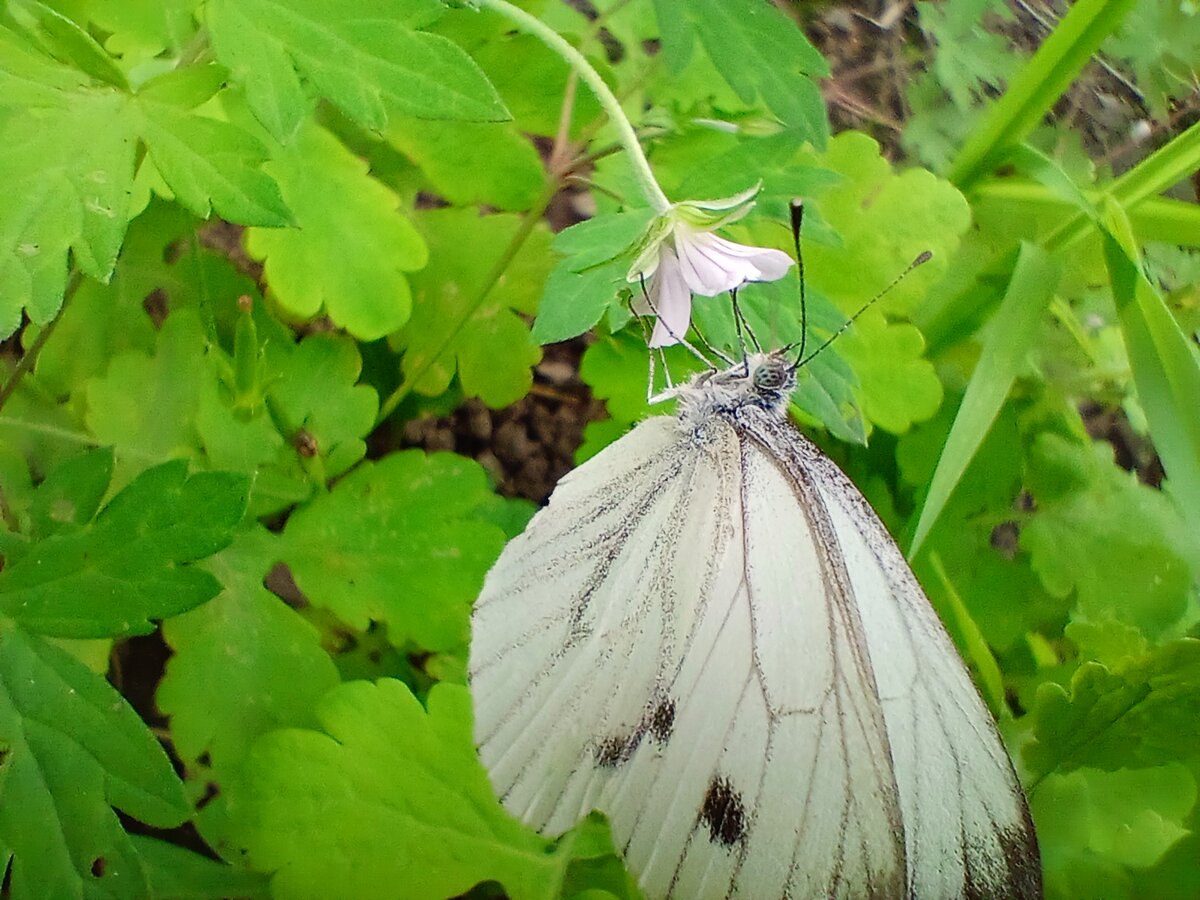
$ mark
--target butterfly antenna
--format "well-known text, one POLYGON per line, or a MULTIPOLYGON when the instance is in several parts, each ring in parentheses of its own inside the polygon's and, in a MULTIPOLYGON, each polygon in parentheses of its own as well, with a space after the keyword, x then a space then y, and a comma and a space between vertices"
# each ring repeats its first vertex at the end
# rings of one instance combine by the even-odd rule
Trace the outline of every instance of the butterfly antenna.
POLYGON ((791 200, 790 207, 791 225, 799 285, 801 337, 800 335, 798 360, 804 357, 807 340, 807 314, 805 272, 803 257, 801 249, 800 236, 803 222, 804 204, 801 198, 791 200))
MULTIPOLYGON (((932 251, 923 251, 897 276, 883 289, 874 296, 847 320, 827 339, 815 350, 806 356, 800 355, 792 368, 796 370, 803 367, 824 350, 853 325, 858 318, 892 290, 914 270, 932 259, 932 251)), ((799 345, 803 348, 803 342, 799 345)))
MULTIPOLYGON (((682 336, 678 335, 668 326, 664 324, 668 335, 677 343, 685 347, 688 351, 705 365, 710 371, 716 371, 716 366, 695 347, 682 336)), ((639 281, 645 301, 652 314, 661 321, 659 314, 650 298, 643 275, 639 274, 639 281)), ((705 345, 712 349, 705 340, 705 345)), ((723 358, 724 354, 718 354, 723 358)))
POLYGON ((698 324, 693 323, 692 328, 697 338, 704 348, 714 356, 718 358, 726 365, 732 365, 733 360, 707 340, 698 324))
POLYGON ((736 330, 741 350, 743 363, 748 365, 745 337, 748 336, 756 352, 761 353, 761 345, 750 326, 742 311, 738 301, 737 288, 730 291, 736 330))

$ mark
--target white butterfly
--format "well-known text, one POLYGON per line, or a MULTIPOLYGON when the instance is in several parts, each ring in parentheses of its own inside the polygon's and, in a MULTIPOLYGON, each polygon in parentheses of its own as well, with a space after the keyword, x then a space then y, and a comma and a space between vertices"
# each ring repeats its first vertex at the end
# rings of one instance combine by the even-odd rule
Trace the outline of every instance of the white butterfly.
POLYGON ((678 389, 678 415, 653 417, 565 477, 523 534, 511 542, 490 572, 474 611, 470 666, 479 752, 505 808, 534 828, 557 836, 594 808, 607 813, 617 845, 648 896, 687 898, 1022 898, 1042 896, 1039 856, 1027 805, 1001 740, 958 655, 892 539, 850 479, 785 420, 795 367, 779 352, 696 377, 678 389))

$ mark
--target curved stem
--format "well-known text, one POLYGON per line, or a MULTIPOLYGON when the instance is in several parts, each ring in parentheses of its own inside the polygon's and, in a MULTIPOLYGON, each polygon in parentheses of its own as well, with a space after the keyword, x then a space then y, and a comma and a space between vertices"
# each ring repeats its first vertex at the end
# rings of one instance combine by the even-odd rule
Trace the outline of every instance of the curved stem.
POLYGON ((632 165, 648 202, 659 213, 665 213, 672 205, 655 178, 635 132, 618 100, 600 76, 583 55, 552 29, 536 18, 504 0, 474 0, 479 7, 489 9, 511 20, 522 30, 538 38, 563 58, 594 93, 608 116, 618 131, 621 142, 629 154, 632 165))
POLYGON ((61 318, 66 305, 77 289, 82 280, 81 272, 74 271, 64 291, 63 301, 54 317, 42 327, 31 345, 22 356, 8 379, 0 388, 0 408, 1 410, 16 390, 24 376, 31 370, 44 346, 54 331, 61 318))

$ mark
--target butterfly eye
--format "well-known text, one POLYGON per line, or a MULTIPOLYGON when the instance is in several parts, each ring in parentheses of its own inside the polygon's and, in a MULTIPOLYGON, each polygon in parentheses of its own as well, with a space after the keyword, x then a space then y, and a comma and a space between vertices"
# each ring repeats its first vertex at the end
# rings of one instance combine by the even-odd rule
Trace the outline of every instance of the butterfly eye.
POLYGON ((785 370, 773 365, 761 365, 753 372, 753 382, 755 387, 761 390, 774 391, 783 387, 785 379, 785 370))

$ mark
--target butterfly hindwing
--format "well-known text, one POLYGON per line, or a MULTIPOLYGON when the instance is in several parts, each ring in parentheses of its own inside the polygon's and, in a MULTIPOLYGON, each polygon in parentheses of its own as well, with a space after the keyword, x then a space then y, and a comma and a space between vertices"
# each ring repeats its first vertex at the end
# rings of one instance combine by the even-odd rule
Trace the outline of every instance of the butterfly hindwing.
POLYGON ((829 551, 844 560, 882 706, 901 805, 908 862, 909 897, 1041 897, 1040 861, 1026 801, 995 726, 953 645, 895 543, 860 492, 836 465, 785 422, 755 416, 751 434, 800 492, 825 511, 836 543, 829 551))

